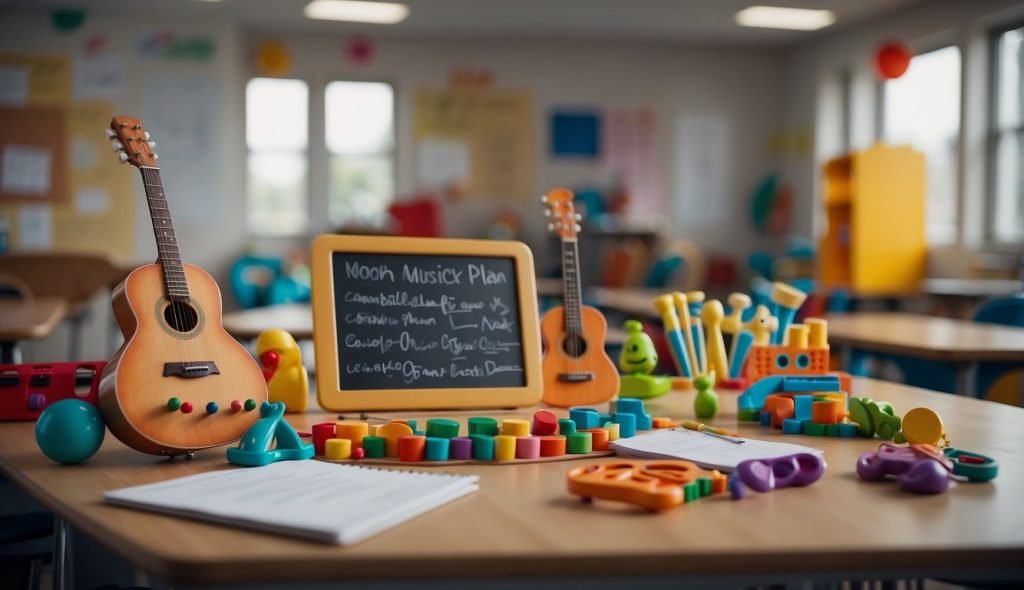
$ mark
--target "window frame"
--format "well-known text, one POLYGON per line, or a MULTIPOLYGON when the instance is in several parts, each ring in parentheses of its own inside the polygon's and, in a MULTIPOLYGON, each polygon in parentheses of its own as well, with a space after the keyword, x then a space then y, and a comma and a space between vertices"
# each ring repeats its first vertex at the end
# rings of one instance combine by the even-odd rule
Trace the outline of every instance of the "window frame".
POLYGON ((985 186, 983 238, 987 245, 996 249, 1019 249, 1020 244, 1013 241, 1000 240, 995 234, 997 170, 997 152, 999 140, 1003 133, 1024 133, 1024 119, 1015 127, 1004 131, 999 128, 999 77, 1001 62, 999 47, 999 40, 1002 35, 1012 30, 1024 28, 1024 19, 1017 19, 988 29, 988 81, 987 120, 985 158, 985 186))

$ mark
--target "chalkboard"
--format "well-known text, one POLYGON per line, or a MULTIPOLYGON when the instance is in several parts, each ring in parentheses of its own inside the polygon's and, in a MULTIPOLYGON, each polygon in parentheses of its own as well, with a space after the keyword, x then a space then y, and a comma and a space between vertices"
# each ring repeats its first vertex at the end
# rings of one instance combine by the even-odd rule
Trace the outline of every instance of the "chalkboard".
POLYGON ((338 370, 341 390, 354 390, 404 388, 415 389, 525 386, 516 272, 513 259, 469 256, 389 255, 336 252, 332 255, 337 329, 338 370))
POLYGON ((540 348, 532 256, 526 246, 517 242, 339 236, 322 236, 313 242, 313 279, 314 337, 316 348, 318 397, 323 407, 334 410, 366 409, 506 407, 536 403, 541 395, 540 348))

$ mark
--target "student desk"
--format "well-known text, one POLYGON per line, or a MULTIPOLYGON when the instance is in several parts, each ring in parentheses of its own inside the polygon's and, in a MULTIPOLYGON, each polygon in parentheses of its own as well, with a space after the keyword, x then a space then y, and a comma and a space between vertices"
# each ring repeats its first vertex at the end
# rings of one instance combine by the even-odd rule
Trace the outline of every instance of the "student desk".
POLYGON ((898 354, 922 359, 955 364, 957 374, 957 392, 969 395, 973 393, 972 375, 980 361, 1007 361, 1024 363, 1024 329, 952 319, 904 313, 881 313, 855 312, 853 313, 828 315, 829 340, 832 345, 849 349, 852 354, 866 352, 898 354))
POLYGON ((0 300, 0 363, 15 363, 15 348, 18 341, 47 338, 64 318, 67 311, 67 306, 63 299, 56 297, 34 297, 30 299, 10 300, 0 300))
MULTIPOLYGON (((1020 516, 1020 499, 1024 494, 1024 409, 865 379, 854 379, 854 394, 891 402, 901 415, 916 406, 929 406, 940 413, 956 447, 993 456, 1000 464, 1000 475, 990 484, 958 484, 942 495, 917 497, 899 491, 895 483, 862 483, 854 473, 858 455, 878 448, 880 440, 796 437, 748 423, 736 426, 735 392, 719 391, 723 415, 713 423, 739 429, 744 435, 800 443, 824 448, 829 466, 822 480, 807 488, 785 489, 735 502, 724 496, 707 498, 658 515, 608 503, 584 504, 565 491, 565 473, 579 461, 510 465, 448 466, 444 471, 480 474, 480 491, 356 545, 343 548, 101 504, 103 491, 227 467, 222 449, 200 452, 195 460, 171 462, 133 452, 108 436, 100 452, 83 465, 63 467, 50 462, 35 448, 32 423, 0 423, 0 471, 66 521, 150 575, 180 586, 259 582, 471 579, 480 588, 484 578, 514 579, 526 586, 539 578, 568 577, 607 583, 617 577, 651 576, 707 586, 710 577, 738 586, 813 579, 887 579, 931 576, 1024 579, 1024 523, 1020 516)), ((670 393, 647 404, 653 416, 692 417, 693 393, 670 393)), ((329 417, 323 413, 288 417, 300 430, 329 417)), ((477 412, 497 417, 531 414, 527 411, 477 412)), ((475 413, 438 412, 436 416, 471 415, 475 413)), ((423 413, 403 414, 423 420, 423 413)))

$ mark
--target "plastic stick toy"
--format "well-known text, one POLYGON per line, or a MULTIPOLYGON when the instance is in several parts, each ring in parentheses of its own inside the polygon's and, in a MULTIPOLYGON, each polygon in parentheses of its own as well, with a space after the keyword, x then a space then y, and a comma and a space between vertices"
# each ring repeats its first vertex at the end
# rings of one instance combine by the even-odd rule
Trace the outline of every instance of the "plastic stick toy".
POLYGON ((785 283, 775 282, 770 297, 772 304, 771 313, 778 319, 778 328, 772 339, 772 344, 782 344, 788 327, 793 321, 797 311, 806 299, 807 294, 785 283))
POLYGON ((728 298, 732 313, 723 320, 721 325, 722 333, 732 335, 732 340, 728 354, 729 364, 727 375, 728 379, 738 379, 741 375, 742 368, 748 351, 753 341, 753 335, 745 329, 742 319, 743 312, 751 306, 752 302, 748 295, 741 293, 731 293, 728 298))
POLYGON ((723 306, 719 300, 711 300, 704 305, 701 312, 701 316, 707 340, 706 346, 707 354, 707 371, 714 371, 722 375, 727 375, 729 369, 722 330, 722 323, 725 316, 723 306))
POLYGON ((698 370, 699 374, 706 374, 708 370, 705 334, 702 318, 702 311, 705 299, 705 294, 701 291, 694 291, 686 294, 691 321, 691 331, 693 338, 695 350, 695 354, 699 368, 698 370))
POLYGON ((688 378, 693 378, 687 341, 680 324, 680 319, 674 306, 672 295, 666 294, 654 299, 654 307, 661 314, 665 336, 669 344, 675 366, 679 375, 688 378))
POLYGON ((681 326, 681 330, 687 345, 687 349, 692 376, 694 376, 702 373, 701 365, 699 361, 697 343, 694 332, 691 327, 693 323, 690 316, 690 309, 688 303, 688 296, 681 292, 673 292, 671 295, 681 326))

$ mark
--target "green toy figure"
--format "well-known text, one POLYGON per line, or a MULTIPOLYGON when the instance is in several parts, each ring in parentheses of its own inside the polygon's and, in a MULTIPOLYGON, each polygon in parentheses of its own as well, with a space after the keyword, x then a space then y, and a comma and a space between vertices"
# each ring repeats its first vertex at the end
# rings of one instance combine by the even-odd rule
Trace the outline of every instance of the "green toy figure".
POLYGON ((634 320, 627 320, 624 325, 627 332, 627 338, 623 345, 619 358, 619 366, 624 374, 620 379, 619 397, 645 399, 657 397, 666 393, 671 389, 671 382, 669 378, 664 376, 656 376, 650 374, 658 364, 658 356, 651 338, 644 332, 641 322, 634 320))
POLYGON ((694 405, 694 410, 697 418, 704 419, 708 419, 712 418, 717 414, 718 408, 718 400, 716 392, 711 389, 712 385, 712 379, 703 375, 698 377, 694 381, 694 385, 698 392, 695 398, 694 405))

